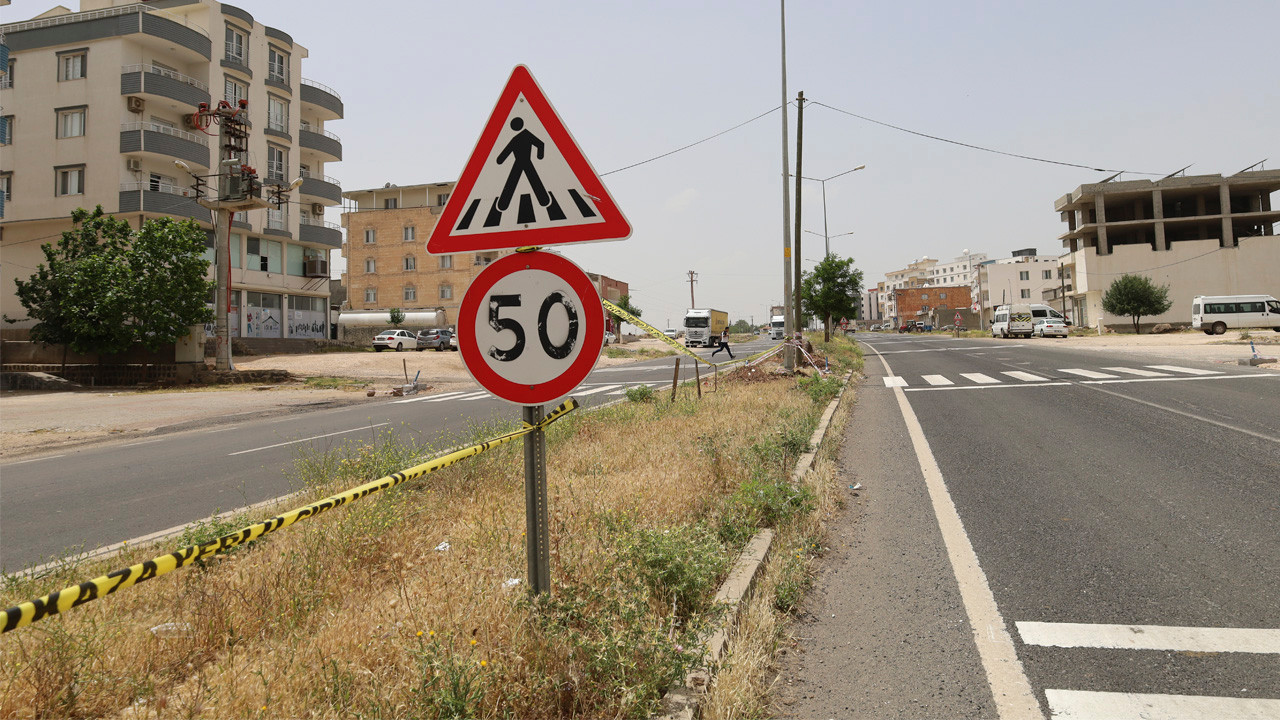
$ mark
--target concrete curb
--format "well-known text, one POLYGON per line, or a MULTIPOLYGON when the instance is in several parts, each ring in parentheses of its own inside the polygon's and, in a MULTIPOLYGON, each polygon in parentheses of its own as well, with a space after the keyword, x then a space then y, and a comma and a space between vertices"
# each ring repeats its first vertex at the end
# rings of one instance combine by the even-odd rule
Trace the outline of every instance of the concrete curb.
MULTIPOLYGON (((651 720, 693 720, 702 698, 709 688, 714 670, 724 655, 731 631, 735 627, 742 602, 752 592, 770 554, 775 535, 772 529, 765 529, 752 538, 739 555, 728 577, 716 594, 715 603, 727 606, 721 624, 702 638, 704 665, 689 672, 683 684, 670 688, 662 699, 662 714, 654 716, 651 720)), ((812 469, 818 449, 853 377, 852 370, 845 378, 841 391, 827 406, 810 440, 811 450, 799 456, 792 474, 793 482, 798 482, 812 469)))

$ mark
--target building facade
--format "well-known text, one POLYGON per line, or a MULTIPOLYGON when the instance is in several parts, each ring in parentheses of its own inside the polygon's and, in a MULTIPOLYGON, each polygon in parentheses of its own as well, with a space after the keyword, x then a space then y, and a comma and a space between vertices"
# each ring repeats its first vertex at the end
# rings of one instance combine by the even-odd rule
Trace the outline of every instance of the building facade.
POLYGON ((328 337, 328 261, 330 251, 341 246, 341 229, 324 221, 325 208, 339 204, 342 190, 326 169, 342 158, 342 143, 324 124, 344 117, 343 102, 334 90, 302 78, 302 63, 309 51, 284 31, 258 23, 244 10, 212 0, 168 0, 144 4, 113 0, 83 0, 80 13, 58 7, 34 19, 0 26, 9 50, 8 75, 0 85, 0 103, 7 117, 0 162, 0 190, 6 195, 0 241, 5 260, 0 275, 0 307, 23 331, 33 325, 16 299, 14 279, 31 274, 43 258, 40 246, 71 227, 72 210, 97 206, 137 227, 149 219, 167 216, 196 219, 209 233, 207 259, 213 260, 211 212, 198 203, 191 175, 174 164, 179 160, 195 174, 207 176, 219 172, 219 140, 186 122, 199 103, 247 101, 250 135, 247 155, 238 159, 257 168, 264 185, 301 183, 284 206, 238 213, 231 226, 231 332, 234 337, 328 337))
POLYGON ((1068 252, 1062 263, 1075 280, 1067 295, 1077 324, 1126 326, 1128 319, 1110 315, 1102 311, 1102 299, 1112 282, 1123 274, 1139 274, 1169 288, 1173 306, 1166 314, 1144 319, 1145 324, 1165 323, 1190 324, 1192 298, 1196 295, 1267 294, 1280 297, 1280 239, 1275 232, 1280 216, 1272 195, 1280 190, 1280 170, 1253 170, 1225 177, 1217 174, 1082 185, 1055 201, 1055 209, 1069 229, 1059 237, 1068 252))
POLYGON ((969 285, 945 285, 895 289, 895 306, 898 312, 899 321, 918 320, 937 327, 950 323, 955 310, 967 312, 972 302, 969 285))
POLYGON ((346 310, 421 309, 444 312, 442 326, 455 324, 462 299, 472 280, 491 262, 515 251, 505 250, 431 255, 426 252, 426 242, 456 183, 450 181, 406 186, 388 184, 383 187, 342 193, 346 201, 341 224, 347 229, 347 239, 341 251, 348 264, 341 280, 347 291, 346 310))
POLYGON ((996 307, 1006 304, 1023 303, 1042 303, 1043 294, 1048 288, 1060 286, 1058 257, 1038 255, 1034 248, 1014 250, 1012 257, 985 261, 977 266, 978 284, 981 288, 981 308, 983 328, 988 327, 996 307))
POLYGON ((905 268, 887 273, 880 297, 883 303, 881 311, 883 317, 896 320, 900 315, 896 306, 896 296, 894 291, 905 288, 923 287, 929 285, 933 270, 938 261, 927 256, 911 263, 905 268))

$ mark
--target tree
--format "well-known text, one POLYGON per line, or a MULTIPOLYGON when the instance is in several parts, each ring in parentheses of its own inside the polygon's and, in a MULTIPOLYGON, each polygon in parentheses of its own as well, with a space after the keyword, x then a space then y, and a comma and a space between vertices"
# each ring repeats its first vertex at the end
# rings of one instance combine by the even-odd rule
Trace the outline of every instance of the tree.
MULTIPOLYGON (((642 315, 642 311, 631 304, 631 296, 629 295, 622 295, 619 300, 613 303, 620 309, 639 319, 642 315)), ((611 312, 610 313, 614 320, 618 342, 622 342, 622 332, 621 332, 623 321, 621 317, 611 312)))
POLYGON ((803 273, 801 285, 802 313, 811 313, 824 319, 824 339, 829 342, 832 317, 856 317, 860 302, 863 275, 861 270, 852 268, 853 258, 841 258, 836 255, 827 255, 812 271, 803 273))
POLYGON ((1156 286, 1147 276, 1129 274, 1125 274, 1113 282, 1105 294, 1102 301, 1103 309, 1110 314, 1131 317, 1135 333, 1139 331, 1140 317, 1151 316, 1163 314, 1171 308, 1173 303, 1168 298, 1169 286, 1156 286))
POLYGON ((18 298, 35 324, 29 333, 34 341, 63 345, 79 353, 114 354, 140 343, 153 350, 189 334, 190 326, 210 321, 213 313, 205 305, 214 284, 204 279, 209 263, 203 257, 205 234, 194 221, 165 218, 149 221, 135 234, 127 222, 105 214, 99 205, 92 213, 79 207, 72 212, 73 228, 63 233, 57 245, 43 244, 45 260, 27 280, 15 280, 18 298))
POLYGON ((747 320, 739 319, 729 327, 730 332, 741 334, 744 333, 753 333, 754 329, 748 322, 747 320))
POLYGON ((406 317, 404 312, 399 308, 392 308, 389 313, 389 321, 392 326, 397 328, 405 322, 406 317))

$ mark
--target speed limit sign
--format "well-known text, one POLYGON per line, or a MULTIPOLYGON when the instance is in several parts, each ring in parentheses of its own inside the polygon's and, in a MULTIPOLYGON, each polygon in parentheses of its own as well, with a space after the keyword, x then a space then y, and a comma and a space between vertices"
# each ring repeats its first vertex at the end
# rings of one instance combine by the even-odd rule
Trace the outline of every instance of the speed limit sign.
POLYGON ((471 284, 459 309, 459 351, 469 372, 480 385, 498 397, 525 406, 539 405, 567 395, 590 374, 598 359, 603 342, 604 315, 598 293, 586 274, 575 264, 559 255, 538 251, 515 253, 492 262, 471 284))

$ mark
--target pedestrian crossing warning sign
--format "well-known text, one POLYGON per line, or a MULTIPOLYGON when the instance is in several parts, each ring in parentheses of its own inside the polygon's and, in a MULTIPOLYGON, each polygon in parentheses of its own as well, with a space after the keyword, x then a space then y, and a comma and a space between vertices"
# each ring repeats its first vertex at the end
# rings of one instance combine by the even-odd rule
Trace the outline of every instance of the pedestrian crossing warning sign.
POLYGON ((427 243, 427 252, 435 254, 624 239, 631 234, 631 227, 527 68, 521 64, 514 69, 427 243))

